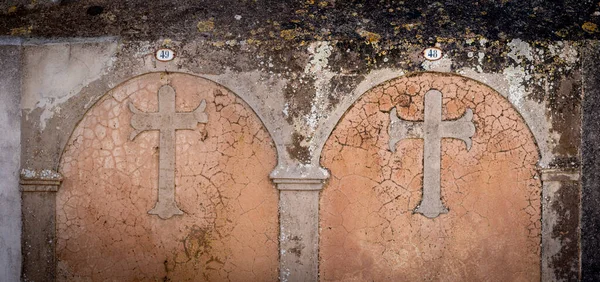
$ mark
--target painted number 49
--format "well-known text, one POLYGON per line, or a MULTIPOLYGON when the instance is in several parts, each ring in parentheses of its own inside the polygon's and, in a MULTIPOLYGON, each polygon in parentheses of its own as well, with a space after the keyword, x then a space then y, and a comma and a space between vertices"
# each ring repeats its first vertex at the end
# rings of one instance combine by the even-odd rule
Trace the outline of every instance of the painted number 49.
POLYGON ((426 59, 432 61, 441 59, 443 55, 443 53, 441 49, 433 47, 429 48, 427 48, 423 51, 423 55, 425 58, 426 59))
POLYGON ((173 60, 175 55, 173 51, 169 49, 158 49, 155 55, 157 60, 162 61, 169 61, 173 60))

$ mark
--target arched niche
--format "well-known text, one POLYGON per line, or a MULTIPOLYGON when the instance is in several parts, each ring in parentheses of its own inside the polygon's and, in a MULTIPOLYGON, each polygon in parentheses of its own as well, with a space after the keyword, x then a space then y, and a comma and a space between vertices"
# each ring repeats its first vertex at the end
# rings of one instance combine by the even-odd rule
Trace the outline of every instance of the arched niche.
POLYGON ((97 280, 128 281, 161 280, 169 281, 276 280, 278 273, 278 194, 268 177, 276 162, 276 150, 269 134, 257 116, 247 104, 227 89, 209 80, 191 75, 176 73, 150 73, 128 80, 108 92, 86 113, 73 132, 61 156, 60 169, 65 181, 57 194, 57 280, 97 280), (132 132, 130 103, 141 112, 156 112, 159 108, 158 92, 163 85, 170 85, 175 92, 175 111, 180 112, 191 112, 205 100, 208 123, 200 123, 192 130, 177 130, 173 151, 175 155, 174 177, 175 187, 175 201, 184 214, 165 219, 147 212, 155 206, 158 197, 159 165, 160 146, 158 130, 141 132, 133 141, 129 138, 132 132))
POLYGON ((321 165, 331 170, 331 178, 322 193, 320 207, 320 276, 323 281, 540 281, 541 203, 541 183, 536 170, 539 153, 533 136, 520 115, 505 98, 489 87, 471 79, 455 75, 438 73, 418 73, 387 81, 369 90, 356 101, 339 122, 326 142, 321 157, 321 165), (414 211, 422 202, 424 167, 431 164, 424 161, 424 139, 408 138, 393 144, 394 152, 390 149, 390 114, 393 108, 397 108, 397 117, 407 121, 424 121, 425 94, 432 89, 442 92, 441 120, 456 120, 462 117, 469 107, 472 111, 475 130, 470 151, 462 140, 443 138, 440 143, 440 182, 442 202, 449 211, 434 218, 429 218, 414 211))

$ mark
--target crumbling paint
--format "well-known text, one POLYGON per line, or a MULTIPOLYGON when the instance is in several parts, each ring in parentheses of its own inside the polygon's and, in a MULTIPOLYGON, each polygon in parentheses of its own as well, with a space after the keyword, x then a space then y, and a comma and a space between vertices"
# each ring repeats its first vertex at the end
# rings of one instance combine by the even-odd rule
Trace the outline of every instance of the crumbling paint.
MULTIPOLYGON (((541 167, 563 165, 578 166, 578 158, 569 144, 578 144, 577 137, 565 125, 572 121, 577 126, 575 115, 578 107, 576 75, 573 71, 577 66, 579 53, 577 44, 568 41, 551 42, 522 39, 518 45, 511 39, 498 39, 469 33, 471 44, 462 39, 438 37, 417 41, 391 41, 381 32, 382 37, 376 45, 368 44, 353 29, 356 39, 304 41, 310 33, 305 30, 292 40, 283 45, 277 29, 272 38, 268 34, 274 30, 256 28, 256 36, 228 38, 222 38, 222 24, 216 20, 216 27, 209 37, 199 40, 122 41, 110 72, 105 72, 78 93, 50 108, 51 118, 40 118, 50 107, 34 108, 26 117, 24 136, 26 140, 23 160, 27 168, 54 167, 70 132, 87 108, 111 87, 115 86, 132 77, 149 72, 182 72, 199 75, 220 83, 244 99, 262 121, 275 142, 278 152, 278 168, 272 175, 298 176, 327 175, 326 171, 319 167, 320 149, 342 115, 369 88, 384 81, 425 69, 444 72, 460 73, 486 83, 510 100, 536 137, 542 156, 541 167), (428 68, 421 55, 422 47, 438 44, 445 50, 447 57, 439 61, 441 65, 428 68), (178 52, 178 57, 170 63, 155 62, 152 51, 166 44, 178 52), (39 134, 31 132, 40 130, 39 122, 46 119, 46 127, 39 134), (559 93, 570 93, 562 99, 556 99, 559 93), (528 49, 534 61, 529 60, 525 54, 528 49), (311 67, 325 75, 313 74, 311 67), (522 59, 520 63, 507 55, 512 52, 513 58, 522 59), (508 42, 512 42, 516 51, 510 49, 508 42), (325 64, 315 58, 327 58, 325 64), (322 68, 313 68, 320 63, 322 68)), ((54 73, 43 71, 40 76, 54 77, 54 73)), ((29 45, 30 49, 46 47, 29 45)), ((241 22, 249 19, 244 13, 241 22)), ((272 25, 278 28, 286 24, 272 25)), ((191 28, 196 28, 192 21, 191 28)))
POLYGON ((324 166, 331 170, 332 178, 324 189, 321 199, 321 213, 320 276, 323 281, 370 280, 403 281, 436 280, 476 281, 480 280, 535 281, 540 279, 541 199, 541 183, 536 170, 538 154, 534 139, 524 121, 508 101, 486 86, 462 77, 445 74, 423 73, 388 81, 370 90, 348 111, 327 142, 321 160, 324 166), (412 211, 422 198, 423 159, 423 140, 415 139, 398 142, 395 154, 388 149, 389 137, 387 133, 390 109, 397 107, 399 116, 406 120, 423 120, 424 94, 432 88, 443 92, 443 120, 452 120, 461 117, 467 108, 473 109, 476 130, 471 150, 467 151, 461 140, 443 139, 441 146, 442 154, 442 198, 450 212, 431 220, 412 211))
POLYGON ((115 54, 117 50, 117 43, 110 41, 97 41, 91 40, 86 42, 59 43, 40 46, 33 45, 25 48, 24 57, 24 70, 23 91, 21 107, 25 111, 25 115, 29 115, 34 109, 42 109, 39 118, 39 129, 44 130, 49 119, 62 110, 61 105, 76 95, 91 82, 106 74, 110 69, 115 60, 115 54))
POLYGON ((58 280, 87 279, 112 280, 188 280, 201 278, 207 280, 276 280, 278 264, 277 259, 277 193, 267 176, 275 164, 275 149, 267 132, 260 121, 243 101, 224 88, 208 80, 187 75, 155 73, 133 79, 108 92, 85 116, 72 135, 62 159, 60 169, 66 179, 57 196, 57 234, 58 280), (158 132, 142 132, 133 143, 127 138, 133 130, 130 126, 131 112, 127 109, 130 101, 141 111, 152 112, 158 109, 157 91, 165 82, 177 90, 176 105, 178 111, 192 111, 202 100, 206 100, 207 124, 199 124, 196 130, 178 131, 176 138, 175 190, 177 202, 184 214, 165 220, 146 214, 156 201, 158 177, 158 132))

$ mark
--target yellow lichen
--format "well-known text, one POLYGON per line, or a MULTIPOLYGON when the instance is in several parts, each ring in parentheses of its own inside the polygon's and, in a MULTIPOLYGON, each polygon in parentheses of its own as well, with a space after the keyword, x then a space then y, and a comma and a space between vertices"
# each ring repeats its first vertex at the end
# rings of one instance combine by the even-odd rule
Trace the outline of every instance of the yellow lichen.
POLYGON ((33 27, 31 25, 27 27, 25 27, 15 28, 11 29, 11 35, 16 36, 23 35, 27 35, 31 33, 33 27))
POLYGON ((259 40, 254 39, 250 38, 251 39, 247 39, 246 42, 247 44, 251 45, 255 44, 256 45, 260 45, 261 43, 261 41, 259 40))
POLYGON ((598 28, 597 24, 590 22, 586 22, 582 25, 582 29, 588 33, 594 33, 598 32, 598 28))
POLYGON ((16 12, 17 10, 17 6, 12 6, 8 8, 8 14, 11 14, 16 12))
POLYGON ((199 32, 209 32, 213 30, 214 28, 214 22, 210 20, 206 21, 199 21, 197 25, 197 28, 199 32))
POLYGON ((403 28, 408 31, 410 31, 414 29, 419 25, 421 24, 419 23, 405 23, 407 24, 402 24, 402 28, 403 28))
POLYGON ((282 30, 280 33, 280 37, 281 37, 286 40, 292 40, 296 37, 298 36, 298 31, 295 29, 285 29, 287 30, 282 30))
POLYGON ((365 38, 366 41, 371 44, 375 44, 378 43, 381 38, 381 35, 378 34, 373 32, 370 32, 366 30, 363 29, 359 29, 355 31, 362 37, 365 38))
POLYGON ((101 15, 101 19, 102 18, 107 21, 112 22, 114 22, 116 19, 117 18, 116 15, 110 12, 106 12, 101 15))
POLYGON ((556 35, 562 37, 566 37, 568 33, 565 29, 561 29, 559 30, 554 32, 556 35))

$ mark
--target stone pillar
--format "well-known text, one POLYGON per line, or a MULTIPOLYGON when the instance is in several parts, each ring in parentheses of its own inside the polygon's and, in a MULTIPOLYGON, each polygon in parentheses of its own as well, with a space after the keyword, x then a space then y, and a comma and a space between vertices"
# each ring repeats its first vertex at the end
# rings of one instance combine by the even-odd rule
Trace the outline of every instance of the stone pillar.
POLYGON ((22 193, 22 216, 23 220, 22 231, 22 254, 23 258, 22 273, 22 281, 54 281, 56 277, 56 260, 55 256, 56 234, 56 193, 63 179, 60 174, 51 170, 33 170, 23 169, 21 173, 21 178, 20 185, 22 193))
POLYGON ((540 171, 543 184, 542 199, 542 281, 574 281, 579 279, 579 243, 580 233, 579 229, 580 209, 580 173, 578 169, 544 169, 540 171))
POLYGON ((20 39, 0 37, 0 65, 2 71, 0 78, 0 177, 1 181, 0 186, 0 281, 18 281, 21 268, 21 250, 20 241, 21 220, 19 182, 19 177, 21 142, 21 115, 20 108, 21 92, 20 88, 21 74, 21 63, 22 51, 20 39))
POLYGON ((298 169, 286 170, 278 168, 270 174, 280 193, 279 201, 280 223, 280 281, 284 282, 309 281, 318 281, 318 255, 319 233, 319 194, 325 181, 329 175, 326 170, 319 167, 313 167, 306 169, 298 169))

